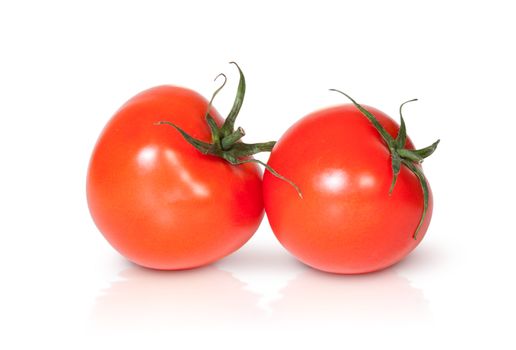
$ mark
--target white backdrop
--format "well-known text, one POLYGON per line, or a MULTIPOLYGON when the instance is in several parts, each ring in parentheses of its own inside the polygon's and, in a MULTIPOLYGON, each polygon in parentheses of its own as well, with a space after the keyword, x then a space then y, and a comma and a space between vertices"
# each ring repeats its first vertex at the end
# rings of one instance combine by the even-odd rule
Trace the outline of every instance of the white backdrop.
POLYGON ((294 2, 192 1, 1 1, 0 6, 0 235, 0 322, 0 349, 69 348, 219 348, 379 348, 417 349, 473 345, 494 348, 516 347, 514 335, 516 242, 513 219, 515 191, 512 171, 515 85, 514 14, 509 1, 298 1, 294 2), (216 85, 212 80, 220 71, 228 73, 230 82, 215 103, 221 114, 229 111, 238 79, 230 60, 237 60, 245 72, 249 89, 238 123, 247 130, 247 142, 277 139, 294 121, 317 109, 344 102, 343 97, 327 90, 335 87, 396 117, 400 102, 416 97, 421 101, 406 107, 408 133, 418 146, 426 146, 439 137, 442 141, 435 155, 424 163, 435 197, 434 218, 424 242, 407 259, 392 268, 376 274, 351 277, 323 274, 301 265, 278 245, 266 221, 248 244, 238 252, 206 268, 178 273, 159 273, 138 268, 125 261, 107 244, 90 219, 85 198, 85 176, 90 153, 103 126, 122 103, 142 89, 165 83, 189 87, 209 98, 216 85))

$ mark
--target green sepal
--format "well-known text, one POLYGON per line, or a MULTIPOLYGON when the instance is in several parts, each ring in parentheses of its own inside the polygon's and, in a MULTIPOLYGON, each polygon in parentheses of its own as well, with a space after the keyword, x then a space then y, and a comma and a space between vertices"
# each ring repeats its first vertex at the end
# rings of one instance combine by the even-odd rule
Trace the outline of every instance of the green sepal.
POLYGON ((355 100, 345 93, 339 90, 335 89, 330 89, 330 91, 334 91, 339 93, 347 97, 362 113, 373 125, 378 132, 379 132, 383 139, 390 148, 395 140, 392 137, 385 129, 376 118, 368 111, 355 101, 355 100))
POLYGON ((429 191, 426 179, 421 169, 417 166, 411 162, 407 160, 403 160, 403 164, 407 166, 418 179, 420 183, 423 194, 423 212, 417 227, 412 237, 416 240, 419 232, 423 224, 427 212, 429 197, 429 191))
POLYGON ((258 143, 249 144, 241 142, 235 143, 231 149, 227 151, 240 157, 246 157, 251 156, 258 153, 265 152, 271 152, 276 142, 271 140, 270 142, 258 143))
POLYGON ((414 150, 412 152, 417 154, 421 159, 424 159, 428 157, 432 154, 433 154, 437 147, 440 141, 441 140, 438 140, 431 145, 422 149, 414 150))
POLYGON ((413 235, 414 239, 417 239, 417 236, 426 216, 428 205, 428 200, 429 194, 428 185, 425 177, 422 171, 416 164, 420 163, 434 152, 440 140, 425 148, 417 150, 405 149, 407 135, 405 122, 402 115, 402 109, 405 104, 410 102, 417 101, 417 99, 412 99, 401 104, 399 109, 400 115, 400 126, 396 140, 392 137, 372 114, 364 108, 348 95, 341 91, 334 89, 329 89, 340 93, 347 97, 357 108, 373 125, 380 135, 386 144, 391 155, 392 172, 393 174, 389 194, 393 192, 401 168, 401 164, 403 164, 416 175, 419 180, 423 193, 423 211, 418 225, 413 235))
POLYGON ((246 83, 244 75, 239 65, 235 62, 230 62, 230 64, 234 64, 237 68, 239 72, 239 82, 234 102, 232 108, 229 113, 221 129, 221 132, 224 138, 233 132, 236 119, 240 111, 244 99, 246 88, 246 83))
POLYGON ((400 126, 396 140, 396 148, 401 149, 405 148, 406 140, 406 134, 407 136, 406 129, 406 125, 404 120, 402 111, 405 104, 412 102, 417 101, 417 99, 412 99, 407 101, 406 101, 400 105, 399 109, 400 119, 400 126))
POLYGON ((400 126, 396 140, 395 140, 397 149, 398 148, 404 148, 406 141, 406 127, 405 122, 402 116, 400 114, 400 126))
POLYGON ((393 152, 392 154, 391 152, 392 171, 393 175, 390 188, 389 191, 389 195, 391 195, 393 191, 400 171, 401 165, 401 159, 399 155, 395 152, 393 152))
POLYGON ((213 100, 227 82, 227 77, 222 73, 217 76, 215 80, 220 77, 224 78, 222 85, 216 89, 209 102, 205 117, 211 133, 211 143, 204 142, 191 136, 178 126, 171 122, 165 121, 160 121, 154 124, 159 125, 167 124, 175 128, 188 143, 204 154, 219 157, 234 165, 238 165, 251 162, 257 163, 262 165, 275 176, 293 186, 297 193, 302 198, 301 192, 298 186, 290 180, 281 175, 266 163, 249 157, 261 152, 271 152, 276 142, 274 141, 259 143, 247 144, 242 142, 241 138, 245 135, 245 131, 240 127, 234 130, 235 122, 243 102, 246 88, 245 78, 238 64, 234 62, 229 62, 238 68, 240 78, 235 99, 231 111, 220 129, 210 113, 213 100))
POLYGON ((215 77, 214 81, 216 81, 219 77, 223 77, 223 81, 220 87, 215 90, 209 102, 205 117, 205 119, 210 129, 211 134, 213 143, 219 143, 221 138, 220 130, 213 117, 210 113, 213 101, 219 92, 223 89, 227 82, 227 78, 225 74, 221 73, 215 77))
POLYGON ((283 176, 277 172, 271 167, 267 164, 257 159, 252 158, 250 159, 238 160, 236 164, 253 163, 257 163, 262 165, 263 166, 276 177, 288 183, 295 188, 299 197, 302 199, 303 197, 302 193, 299 187, 293 182, 289 179, 283 176))
POLYGON ((210 129, 212 140, 213 143, 220 143, 220 133, 219 128, 215 121, 213 117, 208 113, 205 118, 208 125, 210 129))
POLYGON ((213 145, 202 141, 195 138, 191 136, 182 129, 173 123, 166 121, 160 121, 154 124, 157 125, 165 125, 163 124, 169 125, 175 128, 182 136, 185 140, 201 152, 201 153, 206 154, 210 154, 213 150, 213 145))
POLYGON ((412 150, 408 149, 398 149, 397 152, 402 159, 408 160, 419 163, 424 159, 421 157, 416 153, 412 150))

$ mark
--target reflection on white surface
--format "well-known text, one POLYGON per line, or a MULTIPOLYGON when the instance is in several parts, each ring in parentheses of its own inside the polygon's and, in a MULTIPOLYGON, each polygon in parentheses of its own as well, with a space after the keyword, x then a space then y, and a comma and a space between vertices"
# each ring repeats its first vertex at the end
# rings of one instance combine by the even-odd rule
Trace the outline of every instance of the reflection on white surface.
POLYGON ((224 326, 230 323, 255 319, 261 312, 254 307, 258 301, 259 296, 245 290, 243 283, 236 279, 229 273, 213 267, 209 267, 191 270, 170 272, 149 270, 133 265, 119 273, 116 280, 107 289, 102 291, 97 299, 92 312, 92 318, 95 328, 108 331, 117 330, 156 330, 182 327, 194 329, 198 328, 224 326))
POLYGON ((329 274, 314 270, 299 263, 283 252, 275 258, 268 254, 261 258, 259 252, 251 249, 248 254, 240 253, 221 261, 222 270, 215 265, 199 269, 185 271, 163 272, 144 269, 133 265, 122 271, 106 290, 102 290, 93 309, 92 318, 95 328, 108 331, 137 329, 150 331, 177 328, 255 327, 269 328, 311 325, 317 324, 329 326, 352 325, 381 326, 395 324, 412 324, 419 321, 428 321, 431 317, 428 304, 421 290, 415 288, 393 268, 367 275, 349 276, 329 274))
POLYGON ((347 186, 348 179, 348 175, 343 171, 339 169, 333 169, 335 170, 328 171, 322 174, 320 180, 320 187, 323 191, 332 193, 339 192, 347 186))
POLYGON ((422 291, 412 287, 407 279, 399 275, 394 269, 390 269, 365 275, 346 276, 324 273, 307 268, 293 280, 281 291, 282 297, 271 305, 274 321, 285 321, 296 323, 315 322, 322 325, 326 323, 334 325, 339 323, 355 325, 359 323, 370 325, 401 322, 408 323, 427 320, 430 316, 429 308, 422 291))

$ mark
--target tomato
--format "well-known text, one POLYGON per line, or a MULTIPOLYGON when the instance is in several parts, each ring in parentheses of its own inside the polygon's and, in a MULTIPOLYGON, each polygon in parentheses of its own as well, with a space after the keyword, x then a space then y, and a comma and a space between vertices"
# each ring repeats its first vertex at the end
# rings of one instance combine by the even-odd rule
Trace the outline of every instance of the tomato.
MULTIPOLYGON (((90 211, 96 225, 111 245, 130 261, 143 266, 156 269, 183 269, 197 267, 217 260, 236 250, 249 240, 258 227, 263 217, 261 170, 253 162, 235 166, 216 156, 201 153, 186 141, 184 135, 169 127, 156 125, 157 121, 168 120, 181 131, 197 138, 198 142, 209 142, 211 133, 204 117, 209 107, 207 100, 197 93, 185 88, 170 86, 158 86, 145 91, 133 97, 118 110, 102 132, 93 151, 87 177, 87 198, 90 211)), ((220 126, 223 120, 215 109, 210 108, 211 121, 220 126)))
MULTIPOLYGON (((305 264, 324 271, 345 274, 365 273, 385 268, 401 260, 421 242, 430 222, 433 205, 433 196, 424 176, 426 197, 422 189, 420 164, 406 161, 407 154, 416 156, 410 139, 402 139, 402 163, 393 191, 389 194, 393 177, 392 156, 388 146, 377 129, 355 104, 348 104, 317 111, 301 119, 284 134, 273 149, 268 164, 284 176, 297 184, 302 192, 302 198, 287 184, 266 172, 263 185, 265 210, 274 233, 283 246, 305 264), (422 214, 426 203, 426 213, 422 214)), ((399 132, 399 126, 389 116, 372 107, 366 107, 393 140, 399 132)), ((419 152, 426 157, 435 150, 437 142, 431 151, 419 152)))

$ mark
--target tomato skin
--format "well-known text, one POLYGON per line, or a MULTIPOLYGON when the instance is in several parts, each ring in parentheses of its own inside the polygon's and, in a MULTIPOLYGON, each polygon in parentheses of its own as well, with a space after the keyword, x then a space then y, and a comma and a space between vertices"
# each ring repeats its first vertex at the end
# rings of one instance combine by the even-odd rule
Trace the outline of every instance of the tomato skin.
MULTIPOLYGON (((111 245, 132 262, 149 268, 170 270, 191 268, 207 264, 223 257, 241 247, 256 231, 263 217, 261 170, 254 164, 233 166, 222 159, 202 154, 184 140, 176 130, 166 125, 154 125, 161 120, 166 120, 174 123, 196 138, 208 142, 212 139, 204 117, 209 103, 195 91, 173 86, 159 86, 145 91, 132 98, 120 108, 106 126, 99 138, 92 154, 87 177, 87 196, 90 212, 97 226, 111 245)), ((222 125, 222 119, 213 107, 211 113, 217 123, 222 125)))
MULTIPOLYGON (((265 172, 263 185, 265 210, 274 233, 283 246, 305 264, 324 271, 345 274, 354 274, 370 272, 385 268, 401 260, 420 243, 430 223, 433 205, 433 197, 430 188, 427 214, 416 241, 413 236, 423 211, 423 196, 420 183, 412 172, 403 165, 392 194, 388 195, 392 174, 390 152, 378 132, 353 104, 347 104, 312 113, 294 124, 281 138, 273 149, 268 164, 277 171, 297 184, 303 193, 303 199, 299 198, 290 185, 265 172)), ((396 137, 399 127, 390 117, 375 108, 364 107, 372 113, 392 136, 396 137)), ((414 149, 412 142, 407 138, 406 149, 414 149)))

